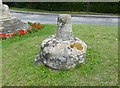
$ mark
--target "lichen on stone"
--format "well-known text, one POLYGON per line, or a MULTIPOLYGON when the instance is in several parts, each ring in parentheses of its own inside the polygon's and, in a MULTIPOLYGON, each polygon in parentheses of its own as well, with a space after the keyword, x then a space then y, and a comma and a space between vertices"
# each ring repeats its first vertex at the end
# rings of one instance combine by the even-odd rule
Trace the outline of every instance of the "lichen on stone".
POLYGON ((79 50, 82 50, 83 48, 82 44, 81 44, 78 42, 75 43, 70 45, 71 48, 75 48, 74 47, 79 50))
POLYGON ((81 40, 79 38, 75 37, 72 36, 72 20, 71 16, 66 14, 63 14, 58 17, 58 21, 57 23, 58 27, 56 35, 52 36, 49 37, 44 40, 41 45, 41 50, 40 57, 42 58, 42 62, 46 65, 54 69, 68 69, 73 68, 79 63, 83 63, 85 58, 87 45, 81 40))

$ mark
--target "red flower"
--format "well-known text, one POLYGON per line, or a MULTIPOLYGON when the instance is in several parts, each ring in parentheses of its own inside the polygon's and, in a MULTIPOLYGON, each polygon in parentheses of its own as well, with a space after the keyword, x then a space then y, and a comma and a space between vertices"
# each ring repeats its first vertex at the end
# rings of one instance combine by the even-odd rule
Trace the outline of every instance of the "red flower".
POLYGON ((5 35, 8 36, 10 36, 10 34, 5 35))
POLYGON ((39 24, 35 27, 39 30, 41 26, 40 24, 39 24))
POLYGON ((39 23, 37 26, 41 26, 39 23))
POLYGON ((0 36, 4 36, 6 34, 0 34, 0 36))
POLYGON ((6 33, 3 37, 6 39, 6 33))
POLYGON ((41 26, 38 26, 35 28, 40 29, 41 26))
POLYGON ((42 26, 42 30, 44 27, 45 26, 42 26))
POLYGON ((14 33, 12 33, 11 35, 13 38, 14 34, 14 33))
POLYGON ((27 34, 28 34, 28 32, 24 32, 27 34))
POLYGON ((12 37, 15 36, 16 32, 13 32, 11 35, 12 37))
POLYGON ((36 27, 36 21, 32 26, 32 28, 36 27))
POLYGON ((32 33, 32 31, 30 27, 29 29, 28 27, 27 32, 32 33))
POLYGON ((4 37, 6 40, 6 34, 0 34, 0 36, 4 37))
POLYGON ((32 25, 32 29, 33 28, 36 26, 32 25))
POLYGON ((36 25, 36 22, 33 24, 36 25))
POLYGON ((22 36, 23 34, 24 36, 25 32, 24 30, 20 30, 19 32, 22 36))

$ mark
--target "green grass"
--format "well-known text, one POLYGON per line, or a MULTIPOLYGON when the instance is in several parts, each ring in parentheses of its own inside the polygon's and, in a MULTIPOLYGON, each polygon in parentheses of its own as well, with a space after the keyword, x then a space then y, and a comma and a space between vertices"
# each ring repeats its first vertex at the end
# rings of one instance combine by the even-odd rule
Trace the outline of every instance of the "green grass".
POLYGON ((38 65, 34 65, 34 58, 36 54, 40 51, 40 45, 44 39, 48 36, 56 33, 56 25, 52 25, 45 24, 45 29, 34 33, 30 35, 26 35, 20 38, 18 37, 12 38, 6 39, 8 40, 3 40, 2 45, 2 85, 7 86, 58 86, 62 86, 60 85, 69 86, 113 86, 118 85, 118 30, 117 26, 108 26, 88 25, 80 25, 74 24, 73 27, 73 32, 74 36, 78 37, 86 43, 88 47, 87 50, 87 54, 85 63, 77 65, 74 69, 66 70, 54 70, 49 68, 42 64, 38 65))
POLYGON ((0 41, 0 87, 2 87, 2 41, 0 41))
POLYGON ((24 8, 10 7, 11 10, 23 11, 34 12, 43 12, 52 13, 65 14, 84 14, 82 15, 86 14, 99 15, 120 15, 118 14, 106 13, 102 13, 90 12, 86 12, 80 11, 82 12, 69 11, 50 11, 37 9, 24 8))

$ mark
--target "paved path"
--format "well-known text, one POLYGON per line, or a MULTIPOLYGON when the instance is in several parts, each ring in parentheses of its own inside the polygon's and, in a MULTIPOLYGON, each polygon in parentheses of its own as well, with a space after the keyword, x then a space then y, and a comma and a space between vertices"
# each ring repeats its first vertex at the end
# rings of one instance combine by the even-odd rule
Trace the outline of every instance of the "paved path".
MULTIPOLYGON (((11 10, 12 15, 16 17, 25 22, 31 21, 32 22, 49 23, 47 24, 56 24, 57 20, 57 18, 58 14, 50 13, 33 12, 16 11, 11 10)), ((73 24, 91 24, 106 25, 118 25, 118 17, 116 16, 102 15, 77 15, 73 14, 72 16, 72 20, 73 24)))

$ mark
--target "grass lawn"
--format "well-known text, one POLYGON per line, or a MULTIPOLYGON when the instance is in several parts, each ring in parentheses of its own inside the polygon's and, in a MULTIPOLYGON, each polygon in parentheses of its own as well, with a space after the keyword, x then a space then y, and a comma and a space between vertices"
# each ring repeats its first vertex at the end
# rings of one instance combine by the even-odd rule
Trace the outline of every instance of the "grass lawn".
POLYGON ((56 25, 51 24, 46 24, 44 30, 41 30, 30 35, 26 35, 20 38, 18 36, 14 38, 10 38, 6 40, 3 40, 2 45, 2 85, 7 86, 58 86, 62 86, 60 85, 69 86, 113 86, 118 85, 118 27, 116 26, 87 25, 79 24, 81 25, 73 24, 73 34, 77 37, 84 41, 87 45, 88 46, 87 50, 86 63, 77 65, 74 69, 66 70, 54 70, 49 68, 42 64, 38 65, 34 65, 34 58, 36 54, 40 51, 40 45, 44 39, 50 35, 55 34, 56 32, 56 25))

